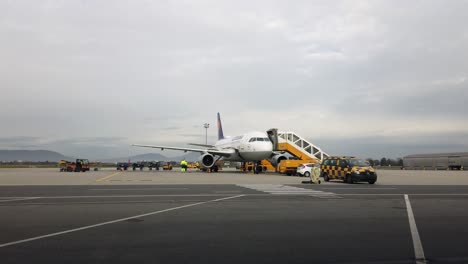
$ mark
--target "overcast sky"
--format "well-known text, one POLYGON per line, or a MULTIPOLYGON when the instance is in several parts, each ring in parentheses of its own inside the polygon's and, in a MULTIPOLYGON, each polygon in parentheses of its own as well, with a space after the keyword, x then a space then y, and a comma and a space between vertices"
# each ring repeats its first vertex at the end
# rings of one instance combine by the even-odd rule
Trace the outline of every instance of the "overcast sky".
MULTIPOLYGON (((204 123, 209 122, 208 141, 213 144, 216 139, 216 113, 221 112, 225 135, 235 135, 254 130, 264 131, 273 127, 298 133, 331 154, 346 154, 367 157, 397 157, 417 153, 468 151, 468 1, 327 1, 97 1, 5 1, 0 1, 0 149, 50 149, 69 155, 96 158, 122 157, 155 151, 128 146, 133 143, 156 144, 183 146, 187 142, 205 143, 204 123)), ((163 155, 172 156, 182 154, 164 151, 163 155)))

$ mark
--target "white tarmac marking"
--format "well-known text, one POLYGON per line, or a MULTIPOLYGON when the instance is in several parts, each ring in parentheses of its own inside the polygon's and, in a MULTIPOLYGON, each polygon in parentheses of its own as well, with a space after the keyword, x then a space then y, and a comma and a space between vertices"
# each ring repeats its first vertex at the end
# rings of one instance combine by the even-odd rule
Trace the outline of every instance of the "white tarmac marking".
POLYGON ((413 212, 409 198, 407 194, 405 194, 404 197, 406 204, 408 216, 409 224, 410 226, 413 243, 416 261, 416 264, 421 264, 426 263, 426 261, 422 244, 418 231, 415 220, 413 212))
MULTIPOLYGON (((454 193, 421 193, 417 194, 410 194, 408 195, 417 196, 468 196, 468 193, 456 194, 458 193, 452 194, 454 193)), ((397 196, 406 195, 402 193, 391 193, 387 194, 375 193, 374 194, 370 193, 366 193, 358 194, 360 193, 356 194, 340 194, 338 195, 350 196, 354 195, 359 196, 373 196, 373 195, 377 196, 381 195, 382 196, 397 196)))
POLYGON ((105 222, 96 224, 68 230, 49 234, 30 238, 16 241, 8 242, 9 243, 0 244, 0 248, 23 243, 27 242, 41 239, 60 235, 74 232, 88 229, 101 226, 120 222, 125 221, 130 219, 139 218, 171 211, 203 204, 225 200, 232 199, 244 196, 245 195, 239 195, 233 196, 212 200, 185 205, 157 211, 144 214, 137 215, 129 217, 117 219, 112 221, 105 222))
POLYGON ((167 199, 165 200, 139 200, 109 201, 93 201, 85 202, 81 201, 75 202, 68 202, 64 203, 60 202, 34 202, 22 203, 20 204, 24 206, 35 205, 76 205, 74 204, 81 205, 94 205, 99 204, 97 205, 112 204, 122 204, 129 203, 133 204, 138 203, 149 203, 170 202, 194 202, 194 200, 181 200, 167 199))
POLYGON ((397 188, 374 188, 371 187, 367 188, 322 188, 320 189, 327 190, 385 190, 383 189, 393 190, 397 188))
MULTIPOLYGON (((26 198, 16 198, 5 200, 0 200, 0 202, 6 202, 17 201, 30 200, 34 199, 38 199, 41 197, 28 197, 26 198)), ((0 198, 0 199, 4 199, 2 198, 0 198)))
POLYGON ((238 184, 238 186, 255 190, 272 194, 277 195, 307 195, 316 197, 321 198, 331 198, 329 197, 337 198, 341 198, 334 193, 329 192, 325 192, 317 190, 295 187, 286 185, 276 184, 238 184))
MULTIPOLYGON (((226 194, 218 193, 220 194, 212 193, 205 194, 166 194, 144 195, 103 195, 81 196, 54 196, 32 197, 0 197, 0 202, 4 199, 12 200, 15 199, 21 200, 34 199, 66 199, 89 198, 129 198, 152 197, 198 197, 198 196, 202 197, 207 196, 205 197, 214 196, 212 197, 226 196, 226 194)), ((387 194, 375 193, 363 193, 341 194, 331 193, 329 194, 344 196, 401 196, 406 194, 400 193, 391 193, 387 194)), ((408 194, 414 196, 468 196, 468 193, 422 193, 420 194, 408 194)), ((268 196, 273 194, 267 193, 260 194, 245 194, 245 196, 268 196)), ((302 194, 311 194, 311 191, 306 193, 299 193, 302 194)), ((277 194, 283 194, 278 192, 277 194)))
POLYGON ((139 190, 137 191, 144 190, 186 190, 189 188, 143 188, 121 189, 108 189, 102 188, 104 189, 89 189, 87 190, 96 191, 130 191, 139 190))
POLYGON ((226 196, 226 194, 216 194, 211 193, 207 194, 169 194, 147 195, 104 195, 82 196, 54 196, 32 197, 4 197, 0 198, 0 199, 4 199, 6 198, 10 199, 17 198, 23 198, 44 199, 66 199, 87 198, 131 198, 152 197, 181 197, 202 196, 200 197, 209 196, 213 196, 217 197, 222 196, 226 196))

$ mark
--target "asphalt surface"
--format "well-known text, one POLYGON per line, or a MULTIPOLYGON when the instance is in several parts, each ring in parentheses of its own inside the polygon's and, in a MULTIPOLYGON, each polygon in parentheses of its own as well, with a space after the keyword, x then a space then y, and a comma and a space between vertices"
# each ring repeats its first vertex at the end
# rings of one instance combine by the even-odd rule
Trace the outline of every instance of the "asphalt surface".
POLYGON ((106 185, 46 186, 0 186, 0 259, 2 263, 416 263, 412 236, 404 194, 408 194, 425 257, 427 263, 468 263, 468 186, 403 186, 335 183, 324 185, 297 184, 191 185, 106 185))
MULTIPOLYGON (((136 185, 183 184, 252 184, 259 183, 282 184, 296 184, 301 182, 304 178, 281 175, 273 172, 257 174, 247 173, 241 172, 233 168, 224 168, 220 173, 205 173, 192 170, 187 173, 182 173, 176 169, 172 171, 153 171, 146 170, 126 171, 120 172, 113 168, 105 168, 98 171, 91 171, 84 173, 61 172, 56 168, 23 168, 19 169, 0 169, 0 186, 9 186, 16 185, 20 186, 33 185, 136 185)), ((456 186, 464 185, 468 186, 468 170, 462 171, 426 171, 404 170, 378 170, 377 185, 398 185, 402 186, 415 185, 458 185, 456 186)), ((326 185, 330 183, 322 183, 326 185)))

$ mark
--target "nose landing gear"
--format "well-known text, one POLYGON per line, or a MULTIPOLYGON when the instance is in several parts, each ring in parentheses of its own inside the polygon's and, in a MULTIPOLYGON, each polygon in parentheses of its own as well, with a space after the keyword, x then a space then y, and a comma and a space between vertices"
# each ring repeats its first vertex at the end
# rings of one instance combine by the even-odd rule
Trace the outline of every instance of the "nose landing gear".
POLYGON ((254 174, 258 174, 263 171, 263 167, 261 166, 261 162, 259 162, 261 161, 257 162, 255 167, 254 170, 254 174))

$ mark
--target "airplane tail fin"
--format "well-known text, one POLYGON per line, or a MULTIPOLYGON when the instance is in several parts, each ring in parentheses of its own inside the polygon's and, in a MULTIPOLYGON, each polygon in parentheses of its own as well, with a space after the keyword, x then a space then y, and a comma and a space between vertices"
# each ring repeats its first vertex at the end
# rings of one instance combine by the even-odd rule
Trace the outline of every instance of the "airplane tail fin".
POLYGON ((218 135, 218 140, 224 139, 224 136, 222 126, 220 115, 219 111, 217 114, 217 119, 218 135))

